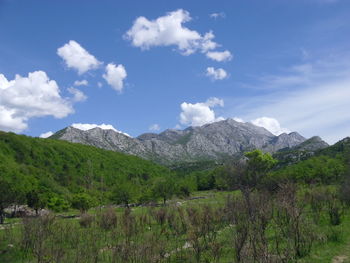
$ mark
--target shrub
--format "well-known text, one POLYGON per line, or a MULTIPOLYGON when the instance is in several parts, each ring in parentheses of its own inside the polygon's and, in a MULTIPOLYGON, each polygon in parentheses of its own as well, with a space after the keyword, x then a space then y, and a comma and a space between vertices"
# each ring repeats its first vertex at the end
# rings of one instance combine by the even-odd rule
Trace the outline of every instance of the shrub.
POLYGON ((91 226, 93 223, 95 219, 94 216, 86 213, 82 214, 79 220, 80 227, 81 226, 85 228, 91 227, 91 226))
POLYGON ((83 213, 87 211, 89 209, 94 205, 94 201, 93 200, 88 194, 84 193, 81 193, 74 195, 72 201, 72 207, 77 209, 81 211, 83 213))
POLYGON ((115 209, 111 207, 110 207, 101 212, 99 220, 99 223, 100 227, 106 230, 109 230, 117 226, 117 215, 115 209))
POLYGON ((64 199, 58 196, 54 196, 50 198, 49 197, 48 203, 47 205, 49 209, 55 212, 60 212, 68 210, 69 208, 70 207, 68 202, 64 199))

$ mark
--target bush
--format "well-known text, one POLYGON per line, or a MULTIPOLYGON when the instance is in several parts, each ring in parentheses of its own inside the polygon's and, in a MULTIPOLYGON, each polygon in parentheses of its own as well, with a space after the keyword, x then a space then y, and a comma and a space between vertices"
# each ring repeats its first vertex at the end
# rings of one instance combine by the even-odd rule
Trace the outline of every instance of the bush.
POLYGON ((94 202, 93 200, 88 194, 84 193, 80 193, 75 195, 74 194, 72 201, 72 207, 77 209, 81 211, 83 213, 90 209, 94 204, 94 202))
POLYGON ((55 212, 60 212, 68 210, 70 206, 68 202, 64 199, 58 196, 54 196, 50 198, 49 197, 48 203, 47 205, 49 209, 55 212))
POLYGON ((100 227, 106 230, 109 230, 117 226, 117 215, 115 209, 111 207, 110 207, 101 212, 99 220, 99 223, 100 227))
POLYGON ((80 227, 81 226, 85 228, 91 227, 91 226, 93 223, 95 219, 94 216, 93 216, 89 214, 86 213, 82 214, 79 220, 80 227))

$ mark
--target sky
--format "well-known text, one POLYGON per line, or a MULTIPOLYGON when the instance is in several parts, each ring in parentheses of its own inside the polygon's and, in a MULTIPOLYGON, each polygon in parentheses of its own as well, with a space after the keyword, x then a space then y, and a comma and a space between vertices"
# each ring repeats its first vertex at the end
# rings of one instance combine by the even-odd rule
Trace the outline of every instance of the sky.
POLYGON ((350 135, 350 0, 223 0, 209 1, 179 0, 175 1, 153 0, 146 1, 82 0, 69 1, 65 0, 0 0, 0 130, 35 136, 47 137, 52 133, 71 125, 85 130, 98 126, 105 129, 113 129, 135 137, 146 132, 160 132, 169 128, 183 129, 189 126, 197 126, 230 118, 264 127, 276 135, 296 131, 308 138, 316 134, 331 144, 350 135))

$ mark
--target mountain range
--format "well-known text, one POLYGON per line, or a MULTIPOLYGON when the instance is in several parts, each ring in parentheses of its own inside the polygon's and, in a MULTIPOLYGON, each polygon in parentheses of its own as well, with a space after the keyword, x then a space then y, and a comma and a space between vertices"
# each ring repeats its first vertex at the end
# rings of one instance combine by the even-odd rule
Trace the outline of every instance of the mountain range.
POLYGON ((313 137, 308 140, 296 132, 284 133, 276 136, 263 127, 256 126, 251 123, 238 122, 232 119, 228 119, 196 127, 189 127, 183 130, 173 129, 168 129, 158 134, 154 133, 146 133, 134 138, 130 137, 123 133, 110 129, 95 128, 87 130, 83 130, 70 126, 55 133, 51 138, 89 145, 104 149, 135 155, 165 165, 171 165, 184 162, 191 162, 207 160, 221 160, 237 156, 241 156, 244 152, 256 149, 260 149, 266 152, 275 153, 279 151, 284 151, 292 149, 315 150, 324 148, 329 145, 318 137, 313 137))

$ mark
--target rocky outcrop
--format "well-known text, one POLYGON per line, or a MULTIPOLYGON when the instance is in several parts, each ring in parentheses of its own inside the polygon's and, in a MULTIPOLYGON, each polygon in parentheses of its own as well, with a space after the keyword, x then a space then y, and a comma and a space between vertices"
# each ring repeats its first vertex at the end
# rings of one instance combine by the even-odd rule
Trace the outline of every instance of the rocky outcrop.
POLYGON ((243 154, 244 152, 255 149, 260 149, 267 152, 275 152, 281 149, 294 147, 302 143, 307 140, 299 134, 295 132, 288 134, 274 135, 264 128, 256 126, 250 123, 242 123, 231 119, 208 124, 198 127, 190 127, 184 130, 169 129, 159 134, 149 133, 143 134, 136 138, 133 138, 112 130, 105 130, 98 128, 85 131, 70 127, 60 131, 51 137, 72 142, 86 144, 105 149, 131 154, 163 164, 172 164, 180 162, 188 162, 202 160, 218 160, 232 156, 243 154))

